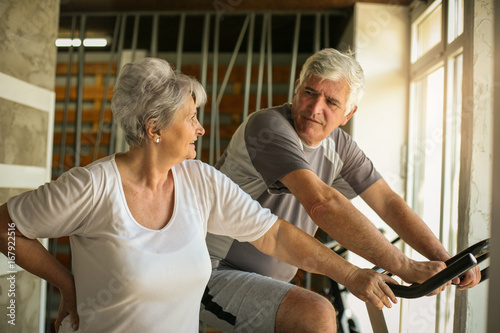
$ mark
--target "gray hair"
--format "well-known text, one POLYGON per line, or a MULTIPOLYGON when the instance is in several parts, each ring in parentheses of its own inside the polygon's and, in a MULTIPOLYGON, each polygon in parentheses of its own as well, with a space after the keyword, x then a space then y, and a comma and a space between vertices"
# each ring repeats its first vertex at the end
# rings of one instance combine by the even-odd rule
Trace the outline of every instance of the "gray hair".
POLYGON ((316 76, 323 80, 328 80, 336 82, 345 81, 349 88, 349 93, 346 104, 346 115, 350 113, 355 106, 359 103, 364 93, 364 76, 363 71, 360 65, 353 57, 351 52, 342 53, 335 49, 331 48, 327 48, 317 52, 308 58, 302 68, 299 78, 299 83, 296 87, 295 92, 296 94, 303 84, 312 76, 316 76))
POLYGON ((206 104, 206 92, 200 83, 191 77, 174 71, 169 63, 163 59, 153 58, 145 58, 134 62, 125 64, 122 69, 113 90, 113 96, 111 104, 114 119, 125 133, 127 143, 132 147, 143 146, 146 142, 146 125, 149 120, 154 120, 155 129, 161 129, 168 126, 177 112, 185 102, 188 94, 192 96, 197 107, 206 104))

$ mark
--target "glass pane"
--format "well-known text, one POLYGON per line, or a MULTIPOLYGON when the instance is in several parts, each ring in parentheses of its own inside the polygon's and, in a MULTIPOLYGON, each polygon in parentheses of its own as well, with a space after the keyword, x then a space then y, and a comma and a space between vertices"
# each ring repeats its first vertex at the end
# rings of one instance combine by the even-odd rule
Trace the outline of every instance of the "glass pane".
POLYGON ((413 62, 419 58, 435 46, 441 41, 442 29, 442 6, 440 2, 435 8, 431 8, 429 14, 425 15, 422 19, 418 20, 413 26, 414 49, 412 53, 412 60, 413 62))
POLYGON ((449 0, 448 19, 448 43, 452 42, 459 36, 463 33, 464 7, 464 0, 449 0))
MULTIPOLYGON (((453 254, 457 252, 456 248, 456 244, 458 224, 458 192, 459 184, 461 129, 462 71, 462 55, 459 55, 449 60, 448 64, 447 87, 447 104, 445 124, 445 157, 443 191, 442 236, 442 242, 449 253, 453 254)), ((446 292, 439 295, 440 303, 439 312, 442 319, 440 322, 440 332, 453 332, 453 316, 454 310, 455 288, 447 288, 446 292)))
POLYGON ((413 136, 412 152, 413 158, 414 196, 413 200, 414 208, 419 215, 423 218, 436 235, 439 235, 440 223, 441 183, 442 155, 443 129, 443 99, 444 69, 442 67, 433 72, 416 84, 418 88, 413 90, 418 94, 411 97, 415 101, 420 100, 418 108, 414 108, 414 123, 409 125, 415 128, 413 136))
MULTIPOLYGON (((435 234, 439 237, 441 228, 441 202, 443 147, 444 68, 440 67, 421 80, 413 83, 411 93, 410 137, 409 172, 412 178, 412 207, 423 219, 435 234)), ((434 332, 436 325, 436 317, 444 307, 438 297, 423 297, 406 303, 402 332, 423 332, 427 331, 434 332)), ((427 260, 415 251, 411 251, 410 255, 414 260, 427 260)))
POLYGON ((440 217, 441 176, 443 125, 443 92, 444 68, 440 69, 429 75, 427 81, 426 111, 425 113, 423 137, 420 142, 423 146, 425 154, 424 161, 424 174, 425 184, 420 192, 419 198, 423 203, 423 210, 421 216, 431 228, 437 236, 439 235, 440 217))

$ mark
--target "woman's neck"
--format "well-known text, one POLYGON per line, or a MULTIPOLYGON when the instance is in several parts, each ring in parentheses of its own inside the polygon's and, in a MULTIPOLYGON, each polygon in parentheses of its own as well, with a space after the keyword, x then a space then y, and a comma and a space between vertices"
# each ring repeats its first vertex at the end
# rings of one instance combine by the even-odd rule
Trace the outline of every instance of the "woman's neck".
POLYGON ((159 156, 155 149, 149 149, 146 147, 142 147, 138 148, 131 148, 127 152, 116 155, 115 159, 122 178, 125 177, 130 181, 147 187, 154 191, 156 189, 160 188, 164 185, 168 178, 169 173, 174 164, 168 162, 168 158, 159 156))

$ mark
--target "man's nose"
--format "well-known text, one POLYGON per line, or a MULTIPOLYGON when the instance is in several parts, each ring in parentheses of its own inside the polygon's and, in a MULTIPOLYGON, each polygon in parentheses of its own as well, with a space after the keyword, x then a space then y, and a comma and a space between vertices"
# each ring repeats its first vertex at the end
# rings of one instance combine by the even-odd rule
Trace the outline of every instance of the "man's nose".
POLYGON ((318 95, 312 102, 311 108, 312 114, 315 114, 322 113, 324 108, 326 107, 326 101, 323 95, 318 95))

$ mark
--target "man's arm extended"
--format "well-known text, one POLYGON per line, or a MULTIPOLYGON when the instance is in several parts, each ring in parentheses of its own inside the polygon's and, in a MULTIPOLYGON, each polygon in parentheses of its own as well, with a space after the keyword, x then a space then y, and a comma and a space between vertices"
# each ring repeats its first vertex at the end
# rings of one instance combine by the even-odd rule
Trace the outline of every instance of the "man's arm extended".
MULTIPOLYGON (((361 194, 362 199, 411 247, 430 260, 436 260, 445 261, 451 257, 441 243, 424 221, 412 210, 400 196, 391 189, 384 179, 380 179, 361 194)), ((476 285, 480 282, 480 276, 479 267, 477 266, 468 272, 460 282, 459 289, 465 289, 470 288, 476 285)), ((459 283, 458 279, 453 283, 459 283)))
POLYGON ((325 275, 345 286, 351 293, 365 302, 369 302, 381 310, 385 306, 391 308, 391 301, 397 303, 395 295, 386 283, 398 283, 388 276, 377 273, 370 269, 362 269, 351 264, 326 247, 317 240, 297 227, 279 218, 267 233, 255 241, 251 242, 257 249, 280 260, 310 272, 325 275))
POLYGON ((311 170, 301 169, 292 172, 282 178, 282 182, 302 204, 309 215, 318 226, 346 248, 363 257, 378 266, 400 277, 407 282, 422 282, 446 267, 443 261, 419 262, 410 259, 402 253, 399 249, 389 242, 367 218, 353 206, 351 202, 339 192, 326 184, 311 170))

